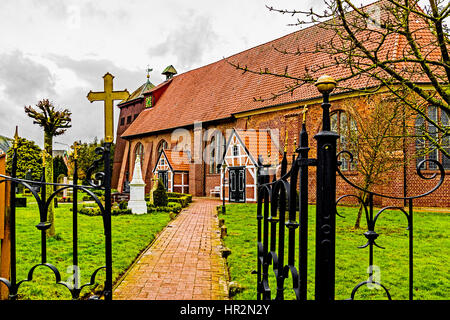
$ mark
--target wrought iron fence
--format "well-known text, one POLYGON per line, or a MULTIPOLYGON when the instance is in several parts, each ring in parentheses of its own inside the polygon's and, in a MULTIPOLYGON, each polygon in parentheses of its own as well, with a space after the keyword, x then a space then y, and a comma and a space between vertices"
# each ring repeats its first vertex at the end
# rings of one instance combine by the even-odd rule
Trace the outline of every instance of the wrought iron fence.
POLYGON ((431 194, 442 185, 445 175, 444 167, 436 160, 424 160, 417 165, 417 173, 421 179, 439 179, 431 190, 419 195, 407 197, 398 197, 381 194, 360 188, 345 177, 339 168, 341 163, 338 159, 340 155, 347 154, 353 162, 353 155, 349 151, 336 152, 336 141, 340 136, 330 130, 329 103, 329 92, 322 92, 324 99, 322 106, 323 111, 322 130, 314 137, 317 141, 317 159, 309 158, 308 134, 304 122, 299 137, 299 146, 296 150, 297 156, 293 155, 291 169, 287 168, 286 152, 281 163, 281 173, 278 179, 269 164, 264 164, 260 156, 258 166, 257 235, 257 300, 272 300, 272 289, 269 283, 270 272, 274 275, 276 282, 275 300, 284 300, 285 280, 291 275, 292 283, 290 289, 294 291, 297 300, 307 300, 308 232, 308 170, 310 166, 316 166, 316 186, 315 299, 321 301, 335 300, 335 252, 337 204, 345 198, 354 197, 361 203, 367 223, 367 230, 364 235, 368 242, 358 248, 369 248, 369 279, 357 284, 351 292, 349 299, 354 299, 358 289, 365 285, 377 285, 385 290, 387 298, 392 299, 389 291, 384 285, 376 281, 372 267, 374 258, 373 246, 377 246, 376 239, 380 236, 375 230, 377 219, 387 210, 399 210, 404 214, 408 222, 409 242, 409 299, 413 300, 413 228, 414 200, 431 194), (341 196, 336 201, 336 173, 347 183, 354 188, 367 194, 367 200, 352 194, 341 196), (387 206, 374 213, 374 196, 393 199, 406 200, 407 208, 391 206, 387 206), (437 173, 427 177, 422 172, 424 162, 433 162, 439 168, 437 173), (285 241, 287 231, 287 244, 285 241))
POLYGON ((97 274, 104 269, 106 274, 103 293, 104 300, 112 300, 112 261, 111 238, 111 218, 110 151, 111 143, 105 143, 103 147, 99 147, 94 151, 100 156, 86 172, 90 186, 78 185, 78 166, 76 156, 74 160, 73 184, 65 184, 46 182, 45 178, 40 181, 35 181, 16 178, 18 155, 16 145, 13 150, 11 176, 0 175, 0 183, 10 183, 10 203, 9 222, 11 239, 10 254, 11 263, 9 279, 0 278, 0 282, 7 286, 9 293, 9 299, 16 300, 18 296, 20 287, 23 283, 32 281, 34 272, 39 267, 44 267, 49 269, 53 272, 56 284, 66 287, 70 292, 73 299, 79 299, 81 292, 84 288, 95 284, 97 274), (91 274, 90 281, 81 285, 79 279, 78 256, 78 191, 84 192, 92 198, 100 210, 103 222, 105 245, 105 262, 91 274), (46 233, 52 224, 48 221, 48 210, 58 193, 70 188, 73 192, 72 206, 73 222, 73 234, 72 253, 73 269, 74 275, 67 281, 62 281, 60 271, 47 259, 47 238, 46 233), (40 256, 41 262, 31 267, 26 278, 21 280, 17 279, 16 220, 16 188, 19 184, 30 191, 37 203, 40 222, 35 226, 41 232, 41 251, 40 256), (105 199, 104 204, 93 191, 97 190, 103 190, 105 199), (94 179, 90 178, 102 162, 104 166, 104 171, 95 173, 94 179), (47 196, 46 186, 52 186, 54 191, 47 196), (40 195, 37 190, 36 186, 41 187, 40 195))

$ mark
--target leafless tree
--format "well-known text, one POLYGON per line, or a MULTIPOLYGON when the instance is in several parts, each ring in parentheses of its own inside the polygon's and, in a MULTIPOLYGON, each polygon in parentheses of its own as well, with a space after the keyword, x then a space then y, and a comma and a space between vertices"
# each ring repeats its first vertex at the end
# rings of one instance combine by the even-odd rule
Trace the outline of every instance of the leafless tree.
POLYGON ((290 79, 292 83, 268 97, 261 97, 255 100, 275 99, 282 94, 291 93, 300 87, 312 83, 321 75, 331 72, 338 82, 336 93, 348 91, 360 91, 364 93, 387 91, 424 118, 439 134, 424 135, 431 145, 450 157, 450 148, 444 148, 450 134, 450 125, 430 116, 427 110, 429 105, 437 106, 443 113, 450 114, 450 64, 448 28, 445 23, 450 14, 450 2, 446 0, 422 0, 427 4, 422 8, 418 5, 419 0, 381 0, 366 6, 357 6, 352 0, 325 0, 326 9, 320 13, 313 9, 308 11, 279 9, 268 7, 271 11, 297 16, 297 25, 315 24, 327 34, 326 41, 314 44, 313 49, 300 47, 295 50, 288 50, 284 48, 273 48, 281 53, 300 57, 320 54, 330 57, 323 62, 312 63, 300 74, 290 74, 288 65, 283 73, 271 71, 267 68, 254 68, 241 64, 237 61, 229 61, 235 68, 246 72, 290 79))

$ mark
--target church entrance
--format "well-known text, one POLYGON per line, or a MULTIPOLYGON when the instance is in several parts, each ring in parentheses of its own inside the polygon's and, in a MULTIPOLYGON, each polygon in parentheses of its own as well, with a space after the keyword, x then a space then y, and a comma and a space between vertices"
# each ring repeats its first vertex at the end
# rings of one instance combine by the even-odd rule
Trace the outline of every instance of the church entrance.
POLYGON ((229 167, 229 202, 245 202, 245 194, 246 180, 245 176, 246 170, 244 166, 238 167, 229 167))
POLYGON ((158 174, 158 178, 162 181, 164 186, 167 191, 168 189, 168 171, 159 171, 158 174))

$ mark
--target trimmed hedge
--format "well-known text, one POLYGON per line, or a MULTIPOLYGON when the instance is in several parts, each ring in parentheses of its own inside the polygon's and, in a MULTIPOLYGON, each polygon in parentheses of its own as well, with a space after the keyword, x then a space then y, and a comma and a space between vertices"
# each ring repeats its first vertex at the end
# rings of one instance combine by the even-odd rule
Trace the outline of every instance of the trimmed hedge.
POLYGON ((180 203, 173 202, 169 202, 167 206, 167 207, 171 208, 174 213, 177 213, 181 212, 182 208, 182 207, 180 203))
POLYGON ((176 214, 180 212, 182 208, 180 204, 175 202, 170 202, 166 205, 168 206, 161 206, 157 207, 147 202, 147 213, 160 212, 172 212, 176 213, 176 214))
POLYGON ((190 194, 179 193, 173 192, 168 192, 167 195, 170 198, 178 198, 187 197, 188 199, 188 203, 192 202, 192 195, 190 194))
MULTIPOLYGON (((182 208, 186 207, 188 204, 192 202, 192 196, 191 194, 187 194, 172 192, 166 192, 168 198, 168 202, 175 202, 181 204, 182 208)), ((150 197, 151 196, 147 195, 145 197, 146 202, 148 202, 150 197)))
MULTIPOLYGON (((90 216, 97 216, 101 215, 101 212, 99 208, 97 207, 91 208, 93 207, 83 207, 78 210, 79 213, 82 214, 90 216)), ((119 215, 132 214, 131 209, 117 209, 113 208, 112 210, 111 208, 111 215, 119 215)))
POLYGON ((180 204, 183 208, 187 206, 191 201, 192 203, 192 195, 188 194, 184 194, 171 192, 172 193, 167 193, 169 202, 176 202, 180 204))

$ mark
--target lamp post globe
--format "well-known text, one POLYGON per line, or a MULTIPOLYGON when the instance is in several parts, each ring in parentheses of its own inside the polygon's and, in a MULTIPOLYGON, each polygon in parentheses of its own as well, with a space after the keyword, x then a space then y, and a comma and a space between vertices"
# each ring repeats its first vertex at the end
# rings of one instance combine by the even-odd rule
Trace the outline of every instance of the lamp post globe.
POLYGON ((335 88, 337 83, 335 79, 328 75, 324 75, 320 77, 319 77, 315 84, 315 85, 320 93, 325 94, 330 94, 335 88))

